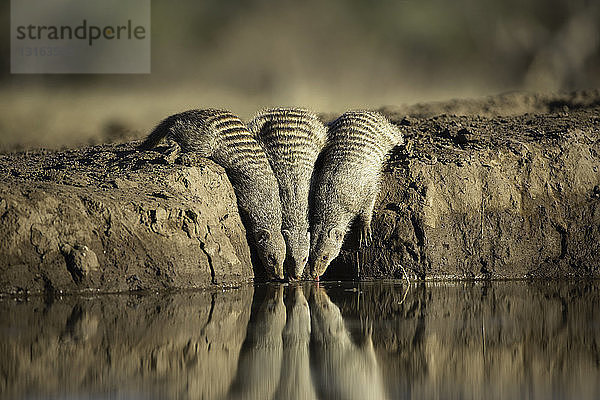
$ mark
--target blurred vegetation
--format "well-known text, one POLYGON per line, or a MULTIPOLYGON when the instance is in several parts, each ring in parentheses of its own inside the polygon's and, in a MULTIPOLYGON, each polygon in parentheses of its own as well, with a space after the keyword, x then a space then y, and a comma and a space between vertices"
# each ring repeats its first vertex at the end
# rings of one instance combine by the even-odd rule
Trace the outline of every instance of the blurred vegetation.
MULTIPOLYGON (((12 95, 40 90, 53 93, 76 90, 79 96, 86 94, 126 97, 133 101, 140 99, 139 107, 148 106, 141 97, 161 92, 160 102, 138 118, 145 121, 149 115, 155 117, 143 127, 133 120, 133 129, 146 130, 156 119, 156 113, 165 113, 188 106, 214 105, 231 107, 245 116, 263 106, 277 104, 303 104, 320 110, 337 111, 349 107, 370 106, 492 94, 512 90, 559 91, 600 86, 600 2, 584 0, 413 0, 399 1, 333 0, 323 1, 213 0, 173 2, 154 0, 152 4, 152 73, 148 75, 11 75, 9 71, 9 38, 7 29, 0 39, 0 84, 12 95)), ((8 26, 10 8, 8 0, 0 6, 1 16, 8 26)), ((0 134, 8 128, 0 123, 0 134)), ((0 98, 0 103, 9 104, 9 100, 0 98)), ((115 118, 128 119, 117 112, 115 118)))

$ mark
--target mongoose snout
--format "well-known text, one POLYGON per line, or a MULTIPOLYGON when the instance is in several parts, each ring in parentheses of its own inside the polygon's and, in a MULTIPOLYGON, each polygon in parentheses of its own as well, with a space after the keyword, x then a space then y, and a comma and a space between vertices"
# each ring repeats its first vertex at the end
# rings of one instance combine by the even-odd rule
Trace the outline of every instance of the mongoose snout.
POLYGON ((268 273, 271 275, 271 278, 284 279, 284 263, 286 256, 285 250, 286 246, 285 242, 281 233, 276 231, 271 231, 264 229, 262 229, 253 236, 257 237, 256 244, 259 256, 268 273))
POLYGON ((308 262, 310 246, 310 235, 308 231, 303 231, 296 229, 290 229, 288 230, 284 229, 282 233, 287 245, 287 254, 285 266, 291 279, 298 279, 302 277, 302 274, 308 262))
POLYGON ((341 227, 332 226, 328 229, 321 229, 317 226, 313 232, 313 242, 311 246, 312 250, 310 258, 311 268, 311 275, 314 279, 318 279, 326 270, 330 262, 338 256, 342 246, 345 233, 341 227))

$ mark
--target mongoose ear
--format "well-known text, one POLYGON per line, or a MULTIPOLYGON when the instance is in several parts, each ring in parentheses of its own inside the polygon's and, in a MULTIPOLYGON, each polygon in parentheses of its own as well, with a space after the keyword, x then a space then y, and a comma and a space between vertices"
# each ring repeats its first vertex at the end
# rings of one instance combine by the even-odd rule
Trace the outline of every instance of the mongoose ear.
POLYGON ((286 240, 290 240, 289 239, 291 236, 291 232, 289 230, 285 229, 283 229, 282 232, 282 234, 286 240))
POLYGON ((330 228, 329 235, 330 238, 336 240, 334 241, 338 241, 342 240, 343 236, 342 231, 338 228, 335 227, 331 229, 330 228))
POLYGON ((262 229, 257 232, 257 239, 259 242, 263 242, 268 241, 271 237, 271 235, 269 231, 265 229, 262 229))

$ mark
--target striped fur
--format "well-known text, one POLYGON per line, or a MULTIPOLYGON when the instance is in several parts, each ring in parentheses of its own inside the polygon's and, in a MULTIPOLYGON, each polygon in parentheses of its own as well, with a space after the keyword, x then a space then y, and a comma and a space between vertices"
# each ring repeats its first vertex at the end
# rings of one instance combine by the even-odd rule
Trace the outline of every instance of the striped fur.
POLYGON ((279 184, 279 191, 282 204, 282 230, 287 247, 286 268, 291 276, 297 278, 301 277, 308 260, 310 246, 309 231, 308 208, 310 185, 315 162, 325 142, 327 133, 326 128, 315 114, 305 109, 297 108, 271 108, 259 112, 249 124, 249 129, 265 150, 279 184))
POLYGON ((235 115, 228 111, 212 109, 192 110, 173 115, 160 122, 141 145, 140 149, 152 149, 164 138, 172 139, 186 152, 194 152, 211 159, 225 168, 234 188, 240 210, 246 216, 253 234, 258 254, 269 274, 283 278, 283 264, 285 257, 285 245, 281 230, 281 204, 277 187, 277 182, 263 149, 250 133, 244 123, 235 115))
POLYGON ((316 173, 313 203, 311 214, 311 246, 310 255, 311 273, 316 279, 323 274, 333 259, 339 254, 345 233, 357 216, 362 227, 361 242, 370 239, 371 233, 370 227, 372 214, 380 180, 381 172, 385 158, 392 148, 403 143, 403 138, 398 129, 379 113, 368 111, 348 111, 328 125, 328 140, 321 156, 321 167, 316 173))

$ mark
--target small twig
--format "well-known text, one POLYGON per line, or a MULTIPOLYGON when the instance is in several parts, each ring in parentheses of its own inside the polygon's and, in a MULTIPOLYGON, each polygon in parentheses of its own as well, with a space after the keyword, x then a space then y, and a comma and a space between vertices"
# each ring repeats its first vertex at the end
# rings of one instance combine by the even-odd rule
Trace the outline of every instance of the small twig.
POLYGON ((402 271, 403 271, 403 275, 407 282, 407 288, 405 292, 402 301, 398 304, 403 304, 406 298, 411 286, 411 283, 405 269, 404 268, 401 264, 398 264, 402 271))

